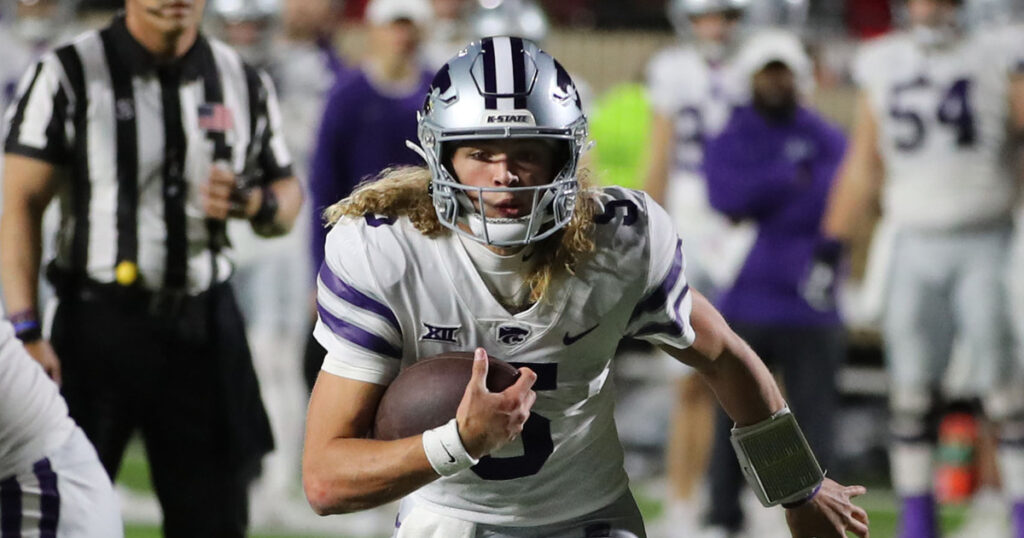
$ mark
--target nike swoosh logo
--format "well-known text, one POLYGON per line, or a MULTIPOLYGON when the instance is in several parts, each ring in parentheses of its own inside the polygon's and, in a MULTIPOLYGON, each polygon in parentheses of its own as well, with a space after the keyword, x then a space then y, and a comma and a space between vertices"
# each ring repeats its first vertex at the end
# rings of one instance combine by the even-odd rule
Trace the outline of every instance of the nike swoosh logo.
POLYGON ((455 459, 448 450, 446 446, 442 443, 440 444, 448 456, 449 458, 449 463, 455 463, 456 461, 455 459))
POLYGON ((567 346, 571 345, 593 331, 600 325, 598 323, 592 327, 576 335, 570 335, 570 333, 566 332, 563 338, 563 344, 567 346))

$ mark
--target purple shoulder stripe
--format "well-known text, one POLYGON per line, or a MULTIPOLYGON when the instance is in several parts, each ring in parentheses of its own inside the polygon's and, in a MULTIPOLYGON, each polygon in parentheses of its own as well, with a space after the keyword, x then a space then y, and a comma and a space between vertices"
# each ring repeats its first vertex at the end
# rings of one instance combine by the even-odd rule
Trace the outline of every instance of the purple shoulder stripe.
POLYGON ((664 323, 653 323, 645 326, 636 332, 626 336, 632 338, 648 336, 655 334, 665 334, 672 337, 678 337, 683 335, 683 327, 677 322, 668 322, 664 323))
POLYGON ((40 538, 56 538, 57 531, 60 514, 60 496, 57 484, 57 476, 48 459, 44 458, 33 464, 33 471, 39 482, 41 492, 40 501, 40 513, 39 534, 40 538))
POLYGON ((15 475, 0 481, 0 538, 12 538, 21 536, 22 517, 22 491, 15 475))
POLYGON ((640 302, 636 306, 631 316, 631 321, 634 320, 645 313, 658 310, 663 307, 668 298, 669 292, 675 287, 682 272, 682 257, 681 240, 677 240, 676 249, 672 265, 661 285, 640 302))
POLYGON ((653 323, 643 326, 637 332, 626 336, 633 337, 648 336, 654 334, 663 333, 673 337, 678 337, 684 335, 684 324, 679 315, 679 308, 683 300, 689 292, 689 286, 687 283, 679 294, 673 306, 674 312, 672 321, 660 323, 653 323))
POLYGON ((320 318, 331 330, 335 335, 372 352, 382 354, 395 359, 401 359, 402 353, 400 349, 394 346, 387 340, 364 329, 337 317, 321 305, 317 305, 320 318))
POLYGON ((319 276, 322 281, 329 290, 342 299, 356 307, 372 312, 389 322, 397 331, 401 333, 399 322, 391 309, 386 305, 372 298, 346 283, 331 271, 325 260, 321 265, 319 276))

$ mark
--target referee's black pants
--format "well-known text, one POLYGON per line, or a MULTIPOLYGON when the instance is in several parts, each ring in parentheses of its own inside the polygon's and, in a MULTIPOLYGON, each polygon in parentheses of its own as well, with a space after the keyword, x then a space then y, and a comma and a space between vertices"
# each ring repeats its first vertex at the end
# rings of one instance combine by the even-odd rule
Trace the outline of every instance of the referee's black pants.
MULTIPOLYGON (((805 436, 823 469, 830 469, 833 457, 834 423, 838 401, 838 393, 836 375, 845 355, 845 333, 842 327, 798 327, 776 326, 731 322, 732 327, 762 359, 774 375, 781 375, 788 405, 798 420, 805 436)), ((746 483, 730 440, 733 422, 720 406, 716 410, 715 431, 708 473, 710 499, 707 523, 736 532, 743 526, 744 518, 740 501, 740 494, 746 483)))
POLYGON ((115 478, 130 436, 139 430, 146 447, 153 483, 164 513, 163 533, 167 538, 244 537, 248 518, 247 486, 258 473, 260 458, 273 446, 245 336, 244 325, 230 287, 225 283, 197 296, 170 301, 141 290, 130 291, 97 284, 62 293, 54 322, 51 342, 62 364, 63 392, 71 414, 92 441, 109 475, 115 478))

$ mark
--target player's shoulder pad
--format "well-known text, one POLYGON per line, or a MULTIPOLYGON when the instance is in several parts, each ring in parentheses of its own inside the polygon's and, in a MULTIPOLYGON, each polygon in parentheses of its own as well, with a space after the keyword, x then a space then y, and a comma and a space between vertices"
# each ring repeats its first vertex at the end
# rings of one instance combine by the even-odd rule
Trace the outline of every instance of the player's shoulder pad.
POLYGON ((975 32, 971 34, 970 38, 981 51, 983 57, 991 59, 1004 59, 1011 62, 1011 67, 1017 67, 1012 65, 1024 57, 1024 25, 1006 25, 975 32))
POLYGON ((596 288, 605 288, 604 298, 608 299, 623 293, 629 293, 646 283, 651 250, 648 230, 649 220, 647 196, 640 191, 614 186, 588 191, 596 204, 593 227, 594 252, 576 270, 576 276, 596 288))
POLYGON ((864 62, 872 62, 876 63, 885 60, 886 55, 899 51, 913 48, 915 46, 911 36, 906 31, 895 31, 879 36, 873 37, 863 42, 859 47, 856 54, 856 60, 864 62))
POLYGON ((855 82, 862 87, 867 84, 871 84, 891 74, 894 59, 913 52, 914 45, 908 33, 901 31, 897 31, 873 38, 861 44, 857 50, 852 63, 852 72, 855 82))
POLYGON ((607 250, 614 252, 622 259, 628 259, 633 254, 640 255, 648 242, 648 228, 650 221, 649 197, 641 191, 618 186, 610 186, 595 190, 594 199, 597 204, 594 218, 595 240, 598 251, 607 250))
POLYGON ((399 282, 406 271, 406 264, 415 259, 413 252, 419 244, 429 240, 419 233, 405 217, 398 218, 381 215, 366 214, 362 217, 344 217, 335 224, 327 235, 325 246, 325 260, 351 271, 371 270, 380 286, 387 287, 399 282))

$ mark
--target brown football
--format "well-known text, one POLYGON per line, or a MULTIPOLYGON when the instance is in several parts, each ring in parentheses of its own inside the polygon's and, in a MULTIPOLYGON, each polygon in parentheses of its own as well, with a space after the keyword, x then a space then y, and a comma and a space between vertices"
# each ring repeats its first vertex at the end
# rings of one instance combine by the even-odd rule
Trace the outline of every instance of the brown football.
MULTIPOLYGON (((374 437, 381 440, 392 440, 412 436, 442 425, 454 418, 468 383, 472 376, 473 352, 447 352, 422 359, 401 371, 385 392, 378 406, 374 428, 374 437)), ((514 383, 519 374, 516 368, 502 360, 490 356, 487 380, 488 389, 493 392, 503 391, 514 383)))

